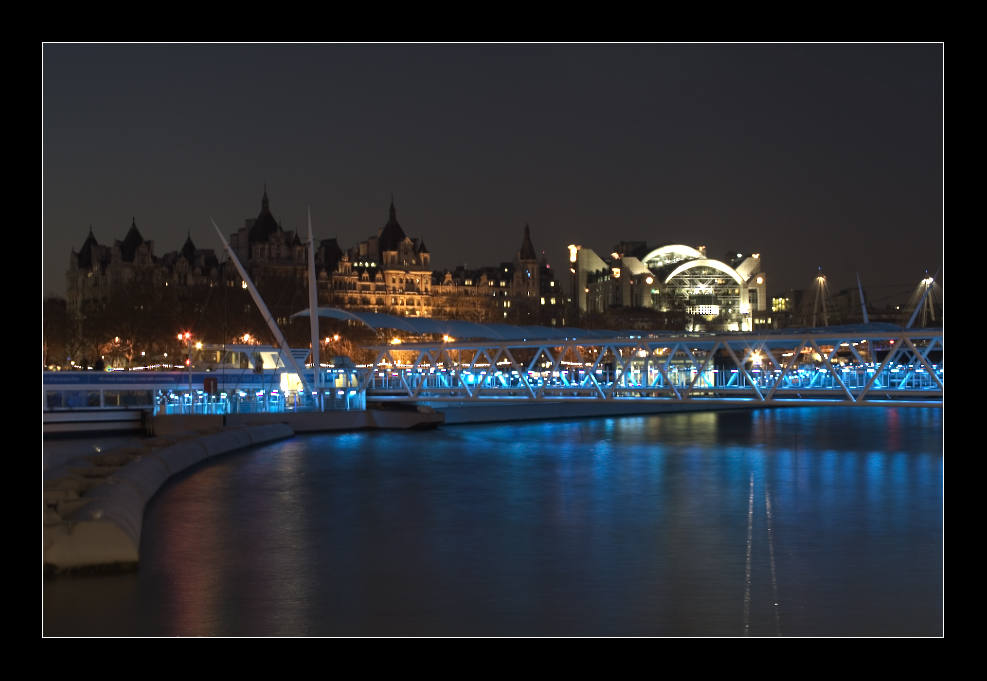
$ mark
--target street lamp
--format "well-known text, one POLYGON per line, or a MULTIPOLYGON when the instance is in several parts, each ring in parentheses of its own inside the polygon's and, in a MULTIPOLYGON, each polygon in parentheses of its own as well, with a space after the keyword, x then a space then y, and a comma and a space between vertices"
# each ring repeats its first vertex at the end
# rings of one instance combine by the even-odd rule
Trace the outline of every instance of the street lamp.
POLYGON ((188 346, 187 367, 188 373, 189 393, 190 409, 191 411, 192 399, 192 387, 191 364, 191 336, 190 332, 185 332, 184 334, 180 333, 177 335, 179 340, 185 340, 188 346))

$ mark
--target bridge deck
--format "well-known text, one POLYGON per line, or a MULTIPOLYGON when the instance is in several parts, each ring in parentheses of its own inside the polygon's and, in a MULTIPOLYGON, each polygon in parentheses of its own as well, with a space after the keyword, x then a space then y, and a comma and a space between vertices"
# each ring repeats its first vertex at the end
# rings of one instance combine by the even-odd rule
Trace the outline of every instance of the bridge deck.
POLYGON ((864 333, 814 331, 801 333, 545 340, 416 343, 373 347, 377 357, 361 383, 369 401, 452 402, 510 401, 569 402, 633 400, 735 404, 739 401, 769 405, 941 406, 943 402, 943 332, 938 329, 864 333))

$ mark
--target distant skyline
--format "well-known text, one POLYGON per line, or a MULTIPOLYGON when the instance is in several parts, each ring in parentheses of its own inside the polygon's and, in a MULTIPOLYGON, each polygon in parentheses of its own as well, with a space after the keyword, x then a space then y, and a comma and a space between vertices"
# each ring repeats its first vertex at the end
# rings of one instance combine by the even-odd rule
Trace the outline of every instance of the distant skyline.
POLYGON ((124 237, 133 217, 144 238, 154 240, 156 255, 179 249, 189 232, 197 247, 223 251, 209 217, 228 235, 258 214, 265 182, 273 213, 285 229, 305 232, 309 206, 316 236, 350 248, 385 225, 392 192, 399 220, 408 235, 426 239, 436 269, 493 265, 512 259, 528 223, 536 250, 558 269, 567 268, 567 244, 577 243, 606 255, 621 239, 705 246, 711 258, 733 251, 762 253, 770 295, 809 285, 820 266, 835 290, 856 285, 857 272, 874 305, 900 285, 906 289, 943 266, 943 45, 43 45, 43 294, 64 295, 70 248, 80 249, 90 227, 102 245, 124 237))

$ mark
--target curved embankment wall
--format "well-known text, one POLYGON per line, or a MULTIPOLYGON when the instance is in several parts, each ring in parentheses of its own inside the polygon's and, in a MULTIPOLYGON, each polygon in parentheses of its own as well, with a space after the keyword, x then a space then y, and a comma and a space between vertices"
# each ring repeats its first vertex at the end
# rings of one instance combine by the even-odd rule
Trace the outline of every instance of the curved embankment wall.
POLYGON ((216 429, 211 432, 183 432, 136 442, 132 445, 73 459, 43 473, 44 511, 43 540, 43 557, 45 568, 58 571, 134 567, 138 562, 143 513, 146 504, 167 479, 179 472, 208 458, 242 448, 292 437, 295 433, 286 424, 272 424, 216 429))

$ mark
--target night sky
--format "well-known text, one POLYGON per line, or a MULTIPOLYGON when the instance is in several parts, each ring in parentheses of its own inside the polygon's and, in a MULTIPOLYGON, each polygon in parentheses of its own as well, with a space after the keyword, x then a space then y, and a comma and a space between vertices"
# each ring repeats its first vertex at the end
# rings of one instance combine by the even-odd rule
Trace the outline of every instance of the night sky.
POLYGON ((343 249, 366 239, 386 223, 392 192, 399 220, 408 235, 424 237, 435 269, 486 266, 513 259, 528 223, 534 244, 560 271, 567 269, 567 244, 578 243, 606 256, 621 239, 706 246, 709 257, 721 258, 727 250, 761 253, 771 295, 810 284, 820 266, 834 290, 855 285, 857 271, 874 305, 893 293, 909 289, 943 265, 943 49, 941 45, 484 45, 476 46, 380 45, 48 45, 43 46, 43 294, 64 295, 70 248, 80 249, 90 226, 101 245, 125 238, 132 216, 159 256, 181 248, 188 231, 197 247, 222 250, 209 216, 229 235, 258 214, 265 181, 274 215, 285 228, 304 231, 310 205, 316 238, 337 237, 343 249))

